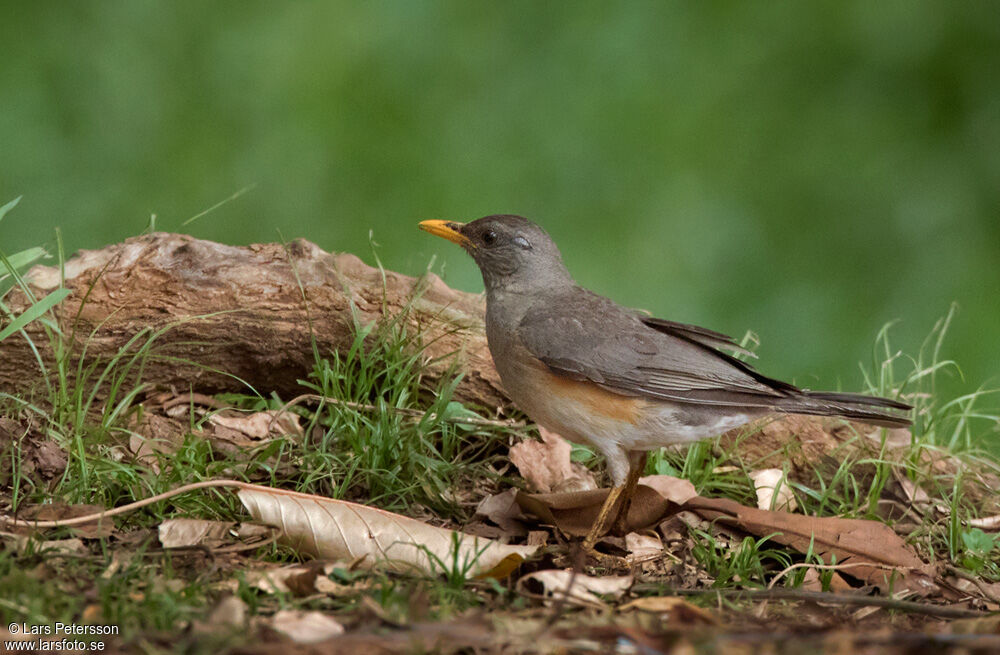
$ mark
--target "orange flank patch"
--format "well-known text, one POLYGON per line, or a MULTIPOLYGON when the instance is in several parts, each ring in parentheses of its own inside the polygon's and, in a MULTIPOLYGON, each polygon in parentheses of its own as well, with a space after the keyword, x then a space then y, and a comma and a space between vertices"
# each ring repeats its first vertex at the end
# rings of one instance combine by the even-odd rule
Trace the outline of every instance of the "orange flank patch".
POLYGON ((578 381, 549 372, 549 385, 553 394, 579 402, 589 410, 612 419, 634 423, 638 422, 641 417, 641 409, 647 403, 641 398, 624 396, 608 391, 588 381, 578 381))

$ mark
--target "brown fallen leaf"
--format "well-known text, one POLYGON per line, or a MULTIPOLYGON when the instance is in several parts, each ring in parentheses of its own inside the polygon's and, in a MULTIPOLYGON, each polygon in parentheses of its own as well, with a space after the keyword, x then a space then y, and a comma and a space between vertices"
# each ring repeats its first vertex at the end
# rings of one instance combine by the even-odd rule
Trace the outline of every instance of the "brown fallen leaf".
POLYGON ((592 474, 582 465, 571 461, 571 444, 560 436, 539 426, 541 441, 523 440, 510 448, 509 457, 527 483, 529 490, 540 493, 565 492, 577 492, 598 488, 592 474))
POLYGON ((288 491, 247 486, 238 491, 239 498, 256 520, 280 527, 283 533, 282 540, 300 553, 323 559, 358 562, 361 567, 386 566, 393 570, 439 574, 454 567, 469 577, 505 577, 538 547, 509 545, 447 529, 435 527, 414 519, 364 505, 288 491))
POLYGON ((629 576, 606 576, 596 577, 574 572, 569 569, 553 569, 533 572, 522 577, 517 581, 516 587, 523 592, 544 596, 554 600, 564 599, 571 604, 598 607, 604 607, 605 603, 601 596, 609 597, 613 599, 619 598, 633 585, 633 578, 629 576))
POLYGON ((773 540, 804 553, 810 550, 829 564, 835 557, 837 564, 852 564, 844 573, 886 591, 891 588, 893 592, 908 590, 924 595, 940 589, 933 581, 937 571, 933 565, 924 563, 899 535, 888 526, 877 521, 834 517, 814 517, 747 507, 728 499, 695 497, 685 504, 685 509, 693 510, 706 519, 736 526, 756 536, 769 536, 773 540))
POLYGON ((63 448, 30 420, 16 421, 10 418, 0 417, 0 452, 9 452, 13 444, 17 443, 18 461, 14 462, 8 457, 0 458, 0 489, 12 485, 15 469, 19 476, 35 477, 35 474, 48 481, 64 475, 67 464, 67 453, 63 448))
POLYGON ((479 504, 476 510, 476 516, 485 517, 498 526, 505 533, 510 536, 523 536, 528 533, 524 523, 525 517, 516 501, 517 489, 512 488, 498 494, 494 494, 483 499, 479 504))
POLYGON ((159 473, 159 456, 173 453, 182 445, 185 431, 180 422, 149 411, 133 415, 130 426, 129 451, 135 456, 136 460, 148 466, 155 473, 159 473))
POLYGON ((216 547, 227 541, 227 537, 235 524, 230 522, 184 518, 165 519, 158 527, 158 535, 162 546, 168 549, 203 545, 209 547, 216 547))
MULTIPOLYGON (((516 498, 521 509, 538 517, 545 523, 554 525, 568 535, 582 536, 588 533, 608 493, 609 489, 595 489, 586 491, 543 494, 529 494, 519 491, 516 498)), ((669 476, 648 476, 641 479, 631 505, 627 520, 628 531, 638 531, 656 524, 679 509, 680 504, 696 494, 690 482, 669 476)))
MULTIPOLYGON (((81 504, 71 505, 59 502, 26 507, 19 517, 26 520, 47 521, 69 519, 91 515, 103 511, 105 507, 97 505, 81 504)), ((81 538, 95 539, 110 536, 115 532, 115 522, 113 517, 105 517, 87 523, 73 526, 69 530, 81 538)))
POLYGON ((251 440, 258 441, 271 436, 279 436, 287 434, 301 435, 303 431, 297 415, 287 411, 269 410, 246 414, 232 412, 208 414, 208 421, 214 425, 219 426, 238 433, 251 440))

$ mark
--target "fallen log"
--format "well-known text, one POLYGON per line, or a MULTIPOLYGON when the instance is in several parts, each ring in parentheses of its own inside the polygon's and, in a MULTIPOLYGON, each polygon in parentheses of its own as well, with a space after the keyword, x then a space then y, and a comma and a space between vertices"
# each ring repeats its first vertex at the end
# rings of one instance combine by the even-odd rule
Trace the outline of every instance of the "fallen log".
MULTIPOLYGON (((306 376, 314 364, 313 338, 321 356, 350 346, 355 337, 355 317, 362 325, 401 317, 410 335, 420 331, 428 363, 425 379, 433 383, 455 365, 464 376, 455 398, 492 409, 507 403, 485 342, 483 297, 451 289, 435 274, 415 278, 369 266, 350 253, 328 253, 309 241, 297 240, 286 244, 225 245, 178 234, 151 233, 97 250, 81 251, 65 263, 63 284, 73 292, 55 309, 56 321, 71 351, 71 371, 82 354, 89 361, 110 361, 143 329, 160 331, 143 366, 142 381, 161 388, 194 389, 204 393, 248 392, 250 387, 265 396, 273 391, 288 398, 304 391, 297 381, 306 376)), ((25 396, 41 383, 40 365, 25 335, 15 334, 0 343, 0 390, 25 396)), ((59 268, 35 266, 26 277, 37 297, 60 287, 59 268)), ((55 355, 38 320, 26 330, 50 368, 55 355)), ((18 289, 4 300, 15 313, 25 310, 28 300, 18 289)))

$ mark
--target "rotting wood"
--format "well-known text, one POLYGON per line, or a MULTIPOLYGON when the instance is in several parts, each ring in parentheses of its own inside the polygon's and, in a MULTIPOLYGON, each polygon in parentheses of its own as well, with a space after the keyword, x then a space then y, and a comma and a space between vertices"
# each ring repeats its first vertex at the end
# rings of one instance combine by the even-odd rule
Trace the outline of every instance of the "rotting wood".
MULTIPOLYGON (((369 266, 350 253, 328 253, 309 241, 296 240, 286 244, 225 245, 178 234, 151 233, 97 250, 81 251, 65 263, 65 284, 73 293, 55 310, 60 328, 71 341, 73 354, 85 352, 89 361, 108 361, 142 330, 161 331, 143 368, 142 380, 157 387, 213 393, 227 391, 248 392, 248 385, 265 396, 273 391, 289 398, 303 391, 297 380, 304 378, 313 365, 312 337, 321 355, 349 347, 354 337, 352 309, 363 324, 403 314, 410 334, 420 331, 428 360, 425 376, 431 384, 454 364, 464 376, 455 396, 458 400, 496 409, 507 403, 486 344, 483 324, 484 302, 481 296, 451 289, 433 274, 415 278, 369 266)), ((0 343, 0 390, 25 395, 41 381, 39 365, 24 335, 17 334, 0 343)), ((59 269, 37 266, 26 276, 38 297, 59 287, 59 269)), ((53 355, 39 321, 26 330, 51 367, 53 355)), ((15 313, 25 309, 26 298, 17 290, 5 300, 15 313)))

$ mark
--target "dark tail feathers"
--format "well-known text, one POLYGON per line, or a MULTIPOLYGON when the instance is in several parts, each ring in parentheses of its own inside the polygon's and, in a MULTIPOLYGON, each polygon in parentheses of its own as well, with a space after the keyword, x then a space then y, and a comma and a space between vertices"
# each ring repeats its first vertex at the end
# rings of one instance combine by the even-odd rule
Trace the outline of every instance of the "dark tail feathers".
POLYGON ((912 422, 904 413, 912 409, 910 405, 890 399, 851 393, 803 391, 779 402, 774 408, 782 412, 826 416, 840 416, 880 426, 893 428, 909 426, 912 422))

